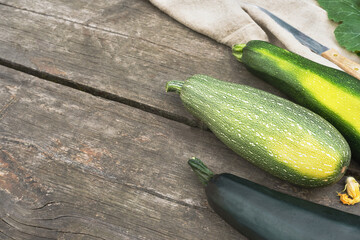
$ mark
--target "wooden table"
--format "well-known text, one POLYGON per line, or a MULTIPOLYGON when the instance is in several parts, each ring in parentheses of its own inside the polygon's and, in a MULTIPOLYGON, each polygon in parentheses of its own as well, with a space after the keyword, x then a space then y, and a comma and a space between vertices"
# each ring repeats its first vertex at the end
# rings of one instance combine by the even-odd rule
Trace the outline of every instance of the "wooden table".
MULTIPOLYGON (((200 182, 187 164, 188 157, 197 156, 216 172, 230 172, 280 191, 315 202, 360 215, 360 205, 350 207, 340 204, 335 192, 343 190, 344 180, 328 187, 317 189, 298 188, 273 177, 250 164, 236 155, 218 140, 185 110, 177 94, 165 93, 165 83, 169 80, 183 80, 196 73, 205 74, 228 81, 245 84, 283 96, 273 88, 251 74, 232 57, 230 49, 189 29, 172 19, 145 0, 119 1, 112 0, 102 1, 21 0, 15 1, 1 0, 0 9, 0 239, 225 239, 245 239, 212 211, 208 205, 200 182)), ((353 162, 348 173, 359 178, 360 166, 353 162)))

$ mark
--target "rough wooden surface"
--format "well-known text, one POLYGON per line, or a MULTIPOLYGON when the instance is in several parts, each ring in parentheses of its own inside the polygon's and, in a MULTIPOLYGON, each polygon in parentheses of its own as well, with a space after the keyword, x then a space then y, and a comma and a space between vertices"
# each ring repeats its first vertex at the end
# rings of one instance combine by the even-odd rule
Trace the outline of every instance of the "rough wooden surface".
MULTIPOLYGON (((184 109, 177 95, 163 92, 166 81, 174 79, 183 79, 195 73, 204 73, 229 81, 251 85, 280 95, 277 91, 250 74, 232 57, 228 48, 190 30, 170 18, 146 1, 29 1, 0 1, 0 65, 0 94, 0 239, 246 239, 225 223, 209 208, 201 185, 186 163, 188 157, 197 156, 203 160, 216 172, 230 172, 280 191, 318 203, 360 215, 359 206, 349 207, 340 204, 335 192, 343 190, 343 180, 331 186, 318 189, 306 189, 293 186, 270 176, 237 156, 214 137, 211 132, 196 127, 198 123, 184 109)), ((352 164, 349 174, 359 177, 360 167, 356 164, 352 164)))
POLYGON ((41 1, 19 1, 15 3, 9 1, 4 5, 0 6, 1 10, 0 23, 1 39, 0 56, 8 61, 18 63, 32 70, 48 73, 59 78, 79 85, 83 88, 94 88, 101 91, 104 96, 111 94, 117 95, 118 100, 147 110, 175 118, 194 125, 193 118, 181 107, 176 96, 163 94, 166 81, 177 79, 182 80, 196 73, 204 73, 221 79, 250 85, 268 90, 272 88, 255 78, 240 64, 232 57, 230 49, 192 31, 171 19, 146 1, 106 1, 97 6, 87 1, 78 2, 64 1, 49 1, 45 3, 41 1))

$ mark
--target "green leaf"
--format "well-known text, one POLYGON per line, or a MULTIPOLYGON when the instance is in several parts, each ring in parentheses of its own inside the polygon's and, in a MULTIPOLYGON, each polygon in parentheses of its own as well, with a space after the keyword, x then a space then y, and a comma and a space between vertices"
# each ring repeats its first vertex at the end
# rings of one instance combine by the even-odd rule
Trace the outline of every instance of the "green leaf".
POLYGON ((336 28, 334 32, 336 38, 340 45, 344 47, 350 51, 360 53, 360 0, 317 0, 320 6, 326 10, 330 19, 341 24, 336 28))

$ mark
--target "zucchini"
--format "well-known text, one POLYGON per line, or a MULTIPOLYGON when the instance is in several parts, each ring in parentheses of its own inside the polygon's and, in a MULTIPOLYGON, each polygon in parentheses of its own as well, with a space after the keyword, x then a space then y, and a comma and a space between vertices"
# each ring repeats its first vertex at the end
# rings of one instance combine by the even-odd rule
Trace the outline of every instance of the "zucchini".
POLYGON ((202 183, 206 185, 205 190, 208 202, 215 212, 223 218, 226 222, 250 239, 299 240, 326 240, 355 239, 360 236, 360 218, 359 216, 321 205, 272 190, 266 187, 228 173, 224 173, 216 175, 209 170, 199 159, 193 158, 188 161, 189 164, 199 177, 202 183))
POLYGON ((179 93, 182 101, 187 110, 200 120, 204 122, 215 135, 230 148, 245 159, 275 176, 300 186, 315 187, 327 185, 337 181, 343 176, 349 164, 351 154, 348 144, 342 136, 334 127, 321 117, 307 109, 287 100, 266 92, 247 86, 222 81, 203 75, 196 75, 184 81, 171 81, 167 83, 166 91, 174 91, 179 93))
POLYGON ((264 80, 277 88, 299 104, 308 108, 323 117, 339 130, 348 142, 352 152, 352 158, 360 163, 360 81, 354 77, 344 72, 316 63, 301 56, 263 41, 253 40, 246 44, 235 45, 233 48, 233 53, 236 58, 245 65, 247 69, 264 80))

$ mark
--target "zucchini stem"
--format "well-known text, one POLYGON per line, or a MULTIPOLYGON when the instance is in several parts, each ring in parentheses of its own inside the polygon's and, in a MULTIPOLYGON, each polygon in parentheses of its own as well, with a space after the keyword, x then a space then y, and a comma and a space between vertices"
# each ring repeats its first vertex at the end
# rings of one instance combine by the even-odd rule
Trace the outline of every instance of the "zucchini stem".
POLYGON ((238 61, 242 62, 243 50, 244 47, 246 47, 246 44, 237 44, 233 46, 232 49, 232 53, 238 61))
POLYGON ((171 81, 167 82, 166 87, 166 92, 176 92, 180 94, 181 90, 182 87, 185 82, 183 81, 179 81, 173 80, 175 81, 171 81))
POLYGON ((204 183, 205 187, 212 178, 213 178, 214 174, 201 160, 195 157, 192 158, 188 160, 188 163, 192 169, 196 174, 199 178, 203 185, 204 183))

